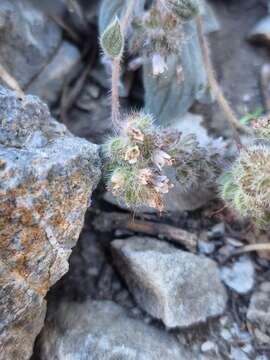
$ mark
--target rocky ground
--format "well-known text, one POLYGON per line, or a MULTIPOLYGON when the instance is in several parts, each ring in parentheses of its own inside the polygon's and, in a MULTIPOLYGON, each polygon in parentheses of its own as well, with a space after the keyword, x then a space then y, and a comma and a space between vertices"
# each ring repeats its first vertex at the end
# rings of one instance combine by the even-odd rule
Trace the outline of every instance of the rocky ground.
MULTIPOLYGON (((176 193, 167 199, 165 212, 160 216, 144 208, 132 213, 117 204, 105 191, 102 182, 92 195, 100 176, 100 163, 97 147, 112 130, 109 116, 108 75, 101 64, 98 46, 97 13, 99 2, 81 1, 84 16, 73 9, 66 14, 61 2, 52 14, 50 4, 33 11, 33 1, 24 0, 20 2, 5 0, 0 4, 0 61, 17 80, 26 93, 37 95, 50 106, 51 113, 61 124, 53 120, 46 105, 34 97, 16 98, 16 94, 0 87, 0 134, 0 270, 0 360, 29 360, 35 340, 32 360, 70 359, 125 360, 185 359, 200 360, 222 359, 243 360, 270 360, 270 252, 245 252, 246 245, 270 242, 269 234, 257 231, 248 221, 239 221, 214 195, 199 190, 191 196, 176 193)), ((209 1, 218 21, 218 30, 209 35, 217 77, 239 118, 265 105, 268 99, 265 95, 263 67, 269 60, 270 19, 267 1, 250 0, 228 1, 209 1)), ((211 135, 216 138, 222 136, 229 145, 230 134, 224 116, 216 104, 203 104, 195 102, 186 117, 179 122, 182 130, 196 132, 203 144, 211 135)), ((141 72, 127 73, 123 80, 122 107, 143 105, 141 72)))

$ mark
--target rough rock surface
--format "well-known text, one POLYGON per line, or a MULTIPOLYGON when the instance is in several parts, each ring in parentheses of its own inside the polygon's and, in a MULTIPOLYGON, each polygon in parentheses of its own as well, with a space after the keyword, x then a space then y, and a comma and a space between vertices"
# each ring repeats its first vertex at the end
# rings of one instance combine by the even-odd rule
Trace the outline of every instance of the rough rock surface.
POLYGON ((179 250, 170 245, 155 239, 144 237, 133 237, 126 240, 116 240, 112 242, 112 251, 114 259, 119 271, 124 278, 138 305, 155 318, 161 319, 165 325, 171 328, 178 327, 187 327, 194 324, 205 321, 210 317, 218 316, 224 312, 227 298, 225 290, 220 281, 217 267, 214 261, 179 250))
POLYGON ((75 303, 63 303, 56 313, 49 314, 46 324, 39 339, 39 355, 41 360, 48 360, 55 359, 62 360, 66 359, 81 360, 160 360, 164 359, 177 360, 195 359, 190 352, 184 349, 176 340, 173 336, 141 321, 129 317, 124 309, 112 302, 108 301, 93 302, 89 301, 81 304, 75 303))
POLYGON ((0 7, 0 30, 1 34, 0 41, 0 53, 1 63, 16 79, 22 87, 25 87, 43 68, 47 63, 49 59, 53 56, 61 41, 61 30, 54 22, 46 17, 42 12, 38 10, 27 0, 1 0, 0 7))
POLYGON ((255 337, 260 345, 265 344, 269 345, 270 341, 270 282, 262 283, 258 291, 253 294, 251 298, 247 314, 247 318, 250 322, 255 337))
POLYGON ((61 125, 51 118, 47 106, 35 97, 27 96, 22 99, 16 98, 15 93, 0 87, 0 246, 0 360, 28 359, 31 355, 33 343, 42 326, 46 304, 44 298, 48 290, 68 269, 68 258, 82 228, 85 212, 89 204, 89 198, 100 176, 98 151, 96 146, 86 141, 73 136, 61 125))

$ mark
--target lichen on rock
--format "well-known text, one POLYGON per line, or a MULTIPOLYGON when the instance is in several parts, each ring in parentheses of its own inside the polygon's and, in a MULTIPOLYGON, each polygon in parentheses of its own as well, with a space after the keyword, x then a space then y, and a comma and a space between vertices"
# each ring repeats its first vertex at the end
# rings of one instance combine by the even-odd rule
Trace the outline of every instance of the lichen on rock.
POLYGON ((31 355, 33 343, 43 324, 45 309, 44 297, 49 289, 68 269, 68 259, 81 231, 85 213, 89 205, 89 199, 100 177, 100 166, 97 146, 74 136, 62 125, 51 118, 47 106, 36 97, 27 96, 22 99, 17 98, 15 93, 0 87, 0 94, 0 245, 0 298, 0 359, 28 359, 31 355))

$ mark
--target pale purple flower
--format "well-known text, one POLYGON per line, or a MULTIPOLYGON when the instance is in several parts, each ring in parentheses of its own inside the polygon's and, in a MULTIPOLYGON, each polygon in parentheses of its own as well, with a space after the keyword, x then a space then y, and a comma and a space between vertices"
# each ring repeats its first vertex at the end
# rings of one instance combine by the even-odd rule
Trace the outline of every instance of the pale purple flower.
POLYGON ((153 151, 152 160, 155 165, 161 170, 165 165, 170 166, 172 165, 172 159, 170 155, 163 151, 163 150, 158 149, 153 151))

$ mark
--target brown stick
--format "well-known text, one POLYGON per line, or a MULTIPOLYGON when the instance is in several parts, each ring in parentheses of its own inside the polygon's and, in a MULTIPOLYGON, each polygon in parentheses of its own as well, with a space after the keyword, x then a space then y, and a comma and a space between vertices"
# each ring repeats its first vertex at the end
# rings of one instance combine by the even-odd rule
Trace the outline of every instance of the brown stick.
POLYGON ((259 251, 270 251, 270 243, 257 243, 259 244, 254 244, 243 246, 245 247, 240 248, 233 253, 233 255, 236 255, 248 252, 259 251))
POLYGON ((15 78, 10 75, 0 63, 0 78, 13 90, 17 92, 19 96, 24 96, 24 93, 20 86, 15 78))
POLYGON ((153 236, 162 236, 166 238, 171 241, 181 245, 185 247, 192 252, 196 252, 197 242, 197 237, 196 235, 182 229, 166 224, 152 222, 135 219, 131 219, 130 214, 111 212, 113 213, 103 213, 95 218, 93 224, 95 229, 103 231, 110 231, 118 229, 122 229, 134 232, 136 232, 153 236))
POLYGON ((251 133, 249 129, 238 121, 236 116, 225 97, 215 77, 214 72, 213 66, 211 60, 210 52, 204 32, 202 19, 199 14, 196 19, 201 48, 206 71, 209 83, 210 86, 220 106, 223 110, 228 120, 231 130, 232 130, 234 139, 239 149, 243 148, 239 135, 236 130, 237 129, 241 130, 246 133, 251 133))

